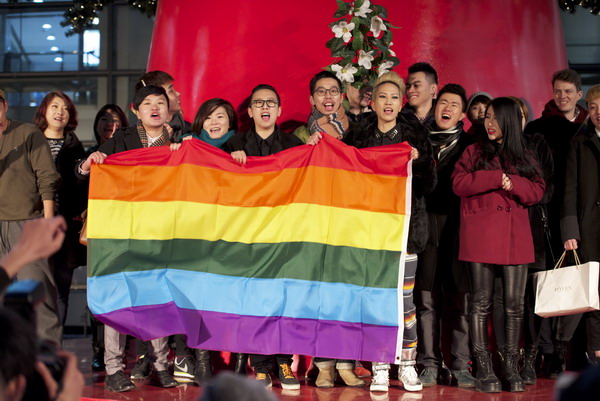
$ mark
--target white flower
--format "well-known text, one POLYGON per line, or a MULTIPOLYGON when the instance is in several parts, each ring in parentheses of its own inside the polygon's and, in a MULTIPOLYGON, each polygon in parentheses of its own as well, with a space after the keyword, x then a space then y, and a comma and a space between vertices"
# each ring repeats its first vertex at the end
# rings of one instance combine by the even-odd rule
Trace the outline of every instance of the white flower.
POLYGON ((382 30, 387 30, 387 28, 383 21, 380 17, 376 16, 371 19, 371 25, 370 30, 373 34, 375 37, 379 37, 380 34, 382 30))
POLYGON ((396 57, 396 53, 392 50, 393 42, 390 42, 389 48, 389 52, 392 57, 396 57))
POLYGON ((371 69, 372 65, 371 62, 372 62, 374 58, 372 55, 373 51, 365 52, 362 48, 359 52, 358 65, 363 67, 368 70, 371 69))
POLYGON ((354 29, 355 25, 354 23, 348 23, 344 21, 343 21, 336 25, 335 25, 331 28, 336 38, 340 38, 343 37, 344 42, 347 43, 349 42, 352 36, 352 35, 351 31, 354 29))
POLYGON ((389 72, 389 69, 393 67, 394 63, 391 61, 386 61, 380 65, 378 70, 379 72, 378 76, 380 76, 384 74, 385 73, 389 72))
POLYGON ((349 83, 354 82, 354 74, 359 70, 351 64, 348 64, 344 67, 337 64, 330 66, 335 73, 336 71, 336 75, 342 82, 349 83))
POLYGON ((360 17, 366 18, 368 13, 374 11, 369 8, 370 4, 370 0, 365 0, 364 2, 358 10, 359 11, 354 12, 354 8, 351 8, 350 13, 351 16, 354 13, 355 16, 360 17))

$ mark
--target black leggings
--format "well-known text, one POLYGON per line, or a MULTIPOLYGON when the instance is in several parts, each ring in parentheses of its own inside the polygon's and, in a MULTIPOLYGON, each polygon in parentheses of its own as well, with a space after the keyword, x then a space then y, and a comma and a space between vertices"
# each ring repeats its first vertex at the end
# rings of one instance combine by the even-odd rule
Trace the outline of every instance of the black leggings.
POLYGON ((487 352, 488 344, 488 317, 491 310, 495 284, 494 279, 496 269, 501 269, 504 288, 505 338, 505 351, 509 354, 518 353, 518 345, 523 319, 524 297, 527 279, 527 265, 514 265, 508 266, 469 262, 469 269, 471 284, 470 329, 474 355, 487 352))

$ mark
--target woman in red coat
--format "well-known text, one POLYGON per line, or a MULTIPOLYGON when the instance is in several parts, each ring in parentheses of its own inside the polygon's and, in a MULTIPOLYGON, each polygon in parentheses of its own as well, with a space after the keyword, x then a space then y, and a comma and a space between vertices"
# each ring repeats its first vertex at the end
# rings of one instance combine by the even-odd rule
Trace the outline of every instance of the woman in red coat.
POLYGON ((524 391, 525 385, 518 373, 516 361, 520 332, 523 316, 524 295, 527 276, 527 264, 534 262, 534 251, 527 207, 538 203, 543 196, 545 185, 534 155, 528 151, 522 132, 521 113, 518 106, 510 98, 496 98, 487 106, 485 118, 485 127, 488 139, 467 148, 456 165, 453 175, 453 190, 461 199, 460 242, 459 259, 468 262, 471 279, 471 293, 470 326, 473 351, 477 365, 476 389, 483 392, 501 392, 501 383, 494 374, 488 349, 487 324, 493 296, 495 271, 501 270, 504 283, 504 305, 506 320, 505 330, 506 342, 503 354, 503 385, 510 391, 524 391))

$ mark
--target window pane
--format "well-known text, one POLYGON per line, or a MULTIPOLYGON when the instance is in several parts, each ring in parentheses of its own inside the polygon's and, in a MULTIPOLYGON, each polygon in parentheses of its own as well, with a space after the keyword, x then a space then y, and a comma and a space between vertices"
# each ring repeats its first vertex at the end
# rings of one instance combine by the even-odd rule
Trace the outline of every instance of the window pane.
POLYGON ((116 15, 115 34, 117 41, 117 45, 119 49, 117 53, 117 69, 141 69, 146 70, 154 21, 143 14, 129 6, 120 6, 115 7, 116 15))
POLYGON ((0 79, 0 86, 6 93, 9 106, 9 118, 21 121, 32 122, 37 108, 47 93, 58 88, 67 94, 74 102, 78 112, 78 119, 79 123, 76 132, 81 141, 90 144, 94 141, 92 126, 97 110, 106 103, 106 92, 98 88, 106 88, 106 78, 89 78, 77 79, 59 78, 47 79, 37 78, 33 79, 29 78, 18 80, 6 79, 0 79))
POLYGON ((3 60, 1 72, 69 71, 98 69, 100 54, 100 31, 96 29, 90 30, 83 35, 66 36, 67 29, 59 25, 63 18, 63 12, 59 11, 27 12, 13 12, 4 9, 0 15, 0 33, 3 45, 0 49, 0 56, 3 60))
POLYGON ((564 29, 568 60, 572 64, 600 64, 600 16, 592 15, 588 10, 580 8, 573 14, 562 12, 561 17, 564 29))

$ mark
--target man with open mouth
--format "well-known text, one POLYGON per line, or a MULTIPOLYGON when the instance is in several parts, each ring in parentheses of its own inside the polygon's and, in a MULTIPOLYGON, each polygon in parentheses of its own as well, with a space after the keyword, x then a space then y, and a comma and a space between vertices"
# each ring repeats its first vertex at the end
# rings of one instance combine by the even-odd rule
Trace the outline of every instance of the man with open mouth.
POLYGON ((321 71, 312 78, 309 85, 310 93, 309 101, 312 107, 307 126, 302 126, 295 130, 294 134, 305 143, 309 142, 309 137, 316 133, 326 133, 338 139, 344 139, 349 127, 349 122, 345 111, 342 105, 343 96, 342 91, 342 84, 338 77, 333 73, 328 71, 321 71))
MULTIPOLYGON (((246 132, 236 134, 224 145, 223 150, 231 154, 234 159, 241 164, 253 163, 247 160, 247 156, 268 156, 296 146, 302 145, 302 141, 292 134, 282 132, 276 124, 282 110, 280 96, 272 85, 262 84, 255 87, 252 91, 248 108, 248 115, 253 121, 253 127, 246 132)), ((298 390, 301 386, 291 370, 292 355, 286 354, 270 355, 250 354, 250 362, 255 372, 256 380, 267 387, 272 387, 271 374, 274 370, 274 361, 277 365, 279 382, 284 390, 298 390)))
POLYGON ((429 236, 424 251, 419 256, 415 287, 415 303, 417 307, 418 349, 418 362, 422 367, 419 377, 425 387, 436 386, 444 368, 441 350, 442 328, 449 333, 451 340, 450 354, 451 358, 452 381, 462 388, 475 387, 475 380, 469 372, 470 353, 469 349, 468 304, 469 282, 466 264, 458 260, 457 246, 458 236, 460 199, 453 193, 451 175, 457 161, 470 141, 463 129, 463 121, 466 110, 466 95, 463 87, 456 84, 447 84, 441 89, 434 110, 435 122, 428 135, 432 143, 438 182, 433 192, 426 196, 426 205, 429 222, 429 236), (442 319, 444 315, 453 317, 442 325, 442 319))

